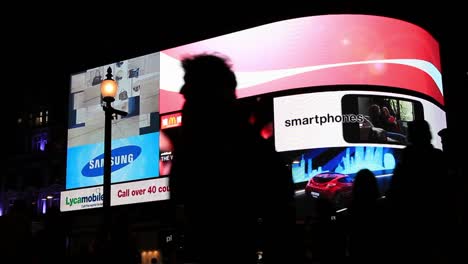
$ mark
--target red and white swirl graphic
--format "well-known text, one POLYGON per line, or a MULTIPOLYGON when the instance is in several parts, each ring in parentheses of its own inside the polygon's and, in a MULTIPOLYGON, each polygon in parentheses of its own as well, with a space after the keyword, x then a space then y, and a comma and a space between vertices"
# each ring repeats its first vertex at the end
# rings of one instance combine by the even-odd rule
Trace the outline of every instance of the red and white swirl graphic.
POLYGON ((347 84, 389 86, 418 92, 430 96, 443 106, 444 102, 438 42, 425 30, 408 22, 386 17, 366 15, 326 15, 299 18, 277 22, 166 50, 161 52, 160 97, 160 114, 180 110, 183 103, 183 97, 178 93, 183 83, 183 71, 179 62, 186 56, 202 53, 220 53, 230 58, 238 81, 237 94, 239 98, 284 90, 306 87, 347 84))

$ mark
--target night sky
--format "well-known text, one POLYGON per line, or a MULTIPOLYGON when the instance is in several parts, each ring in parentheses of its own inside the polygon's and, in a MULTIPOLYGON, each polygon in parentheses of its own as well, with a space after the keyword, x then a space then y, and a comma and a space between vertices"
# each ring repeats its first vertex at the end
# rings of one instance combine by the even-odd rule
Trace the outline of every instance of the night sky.
POLYGON ((115 3, 107 7, 83 2, 73 1, 62 6, 40 3, 14 9, 13 21, 3 18, 3 43, 7 61, 3 76, 7 86, 7 98, 18 98, 7 101, 7 108, 15 113, 36 102, 62 101, 64 112, 66 107, 70 75, 94 67, 147 54, 169 48, 285 19, 313 15, 355 13, 381 15, 402 19, 420 26, 430 32, 440 42, 444 84, 449 112, 449 124, 460 117, 458 105, 463 104, 462 90, 468 88, 467 41, 460 39, 463 33, 467 39, 467 14, 460 16, 459 11, 465 9, 458 6, 447 6, 441 2, 437 5, 427 2, 417 3, 421 6, 409 7, 409 1, 372 1, 380 4, 365 4, 359 1, 318 1, 305 5, 294 5, 289 1, 268 6, 249 7, 236 4, 220 2, 215 6, 205 6, 196 2, 196 7, 188 6, 183 2, 160 6, 155 5, 139 6, 135 3, 129 2, 124 5, 115 3))

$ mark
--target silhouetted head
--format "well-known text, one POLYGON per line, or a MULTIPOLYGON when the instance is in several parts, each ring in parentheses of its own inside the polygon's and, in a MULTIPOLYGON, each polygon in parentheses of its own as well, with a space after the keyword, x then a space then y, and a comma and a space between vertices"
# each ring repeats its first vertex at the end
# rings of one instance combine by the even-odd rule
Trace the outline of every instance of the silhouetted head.
POLYGON ((415 145, 426 145, 431 143, 432 136, 431 135, 430 127, 427 121, 425 120, 415 120, 409 123, 408 124, 408 140, 410 144, 415 145))
POLYGON ((449 139, 448 130, 446 127, 438 132, 438 134, 441 140, 442 147, 444 151, 447 149, 449 139))
POLYGON ((184 84, 179 92, 184 96, 186 102, 193 103, 220 103, 231 102, 236 99, 235 91, 237 84, 235 75, 227 58, 223 58, 221 55, 205 54, 194 55, 196 56, 187 57, 182 60, 182 66, 185 72, 184 79, 184 84))
POLYGON ((353 200, 356 202, 370 202, 374 201, 379 198, 379 193, 377 181, 375 176, 373 172, 367 169, 361 169, 356 175, 353 185, 353 200))

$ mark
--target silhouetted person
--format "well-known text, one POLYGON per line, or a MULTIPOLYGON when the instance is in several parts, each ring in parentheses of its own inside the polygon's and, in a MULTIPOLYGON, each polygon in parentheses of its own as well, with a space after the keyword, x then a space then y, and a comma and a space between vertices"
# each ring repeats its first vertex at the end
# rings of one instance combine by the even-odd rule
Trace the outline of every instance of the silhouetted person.
POLYGON ((445 152, 449 151, 449 137, 448 130, 446 127, 438 132, 438 134, 440 138, 442 146, 442 150, 445 152))
POLYGON ((337 219, 336 207, 332 201, 326 198, 318 198, 316 201, 316 216, 315 220, 310 226, 312 233, 310 234, 312 241, 312 260, 322 264, 328 264, 343 263, 343 259, 345 254, 345 237, 341 225, 337 219))
POLYGON ((441 183, 452 182, 447 177, 447 172, 445 158, 441 150, 434 148, 431 142, 431 134, 429 124, 424 120, 417 120, 409 123, 408 130, 409 145, 403 151, 401 158, 394 171, 388 195, 392 208, 391 212, 394 220, 392 232, 393 244, 393 255, 399 260, 404 259, 421 263, 438 263, 443 257, 441 244, 446 243, 443 234, 447 227, 447 210, 452 202, 449 198, 450 188, 441 183))
POLYGON ((266 230, 264 257, 265 262, 272 261, 287 263, 288 249, 292 242, 289 236, 294 232, 290 229, 294 223, 293 192, 292 180, 289 171, 281 162, 276 152, 253 128, 248 121, 248 116, 243 114, 236 99, 235 89, 237 84, 236 77, 226 59, 216 55, 201 54, 182 59, 182 66, 185 72, 184 79, 185 83, 180 91, 185 98, 182 114, 183 121, 181 145, 176 146, 172 173, 170 177, 171 197, 176 203, 184 205, 185 222, 185 261, 197 261, 201 263, 256 263, 256 231, 258 218, 262 218, 262 224, 266 230))
POLYGON ((349 250, 353 263, 379 263, 381 256, 380 252, 382 247, 382 229, 387 228, 382 222, 382 203, 376 178, 373 172, 367 169, 362 169, 357 174, 353 183, 352 198, 351 204, 349 209, 350 219, 350 245, 349 250))
POLYGON ((465 241, 461 243, 456 243, 446 250, 447 254, 453 256, 450 260, 455 260, 463 257, 461 252, 466 252, 468 249, 468 208, 467 204, 468 198, 468 181, 466 176, 462 171, 462 167, 467 166, 463 163, 465 159, 463 155, 456 151, 454 151, 454 145, 452 131, 447 128, 444 128, 438 132, 441 141, 443 153, 444 153, 447 163, 447 167, 448 179, 457 183, 451 191, 452 196, 450 197, 455 201, 449 209, 452 213, 449 212, 448 216, 452 216, 453 221, 447 225, 452 228, 449 231, 453 241, 465 241))
POLYGON ((2 253, 2 264, 12 260, 24 263, 30 263, 32 259, 32 254, 31 254, 33 246, 32 243, 31 219, 30 208, 24 200, 16 200, 6 215, 0 217, 0 249, 2 253))
POLYGON ((58 207, 51 207, 47 212, 44 218, 44 228, 38 232, 35 236, 35 243, 38 249, 38 263, 60 263, 64 262, 65 258, 65 250, 66 252, 65 243, 66 239, 65 230, 65 223, 62 218, 58 207), (55 250, 50 251, 51 247, 55 250))
POLYGON ((110 250, 110 254, 106 258, 106 262, 110 260, 111 263, 123 263, 134 264, 139 263, 141 258, 131 233, 130 223, 128 217, 126 213, 118 213, 112 218, 111 233, 110 250))

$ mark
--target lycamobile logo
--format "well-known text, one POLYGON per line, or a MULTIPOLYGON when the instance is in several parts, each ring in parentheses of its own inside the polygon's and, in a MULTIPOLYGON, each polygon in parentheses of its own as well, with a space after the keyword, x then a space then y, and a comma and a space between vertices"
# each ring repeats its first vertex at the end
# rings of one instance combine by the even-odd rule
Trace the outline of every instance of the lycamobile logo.
POLYGON ((76 197, 72 198, 66 197, 66 205, 72 206, 77 204, 81 204, 94 202, 103 201, 103 195, 100 193, 96 194, 94 194, 87 196, 76 197))
MULTIPOLYGON (((137 146, 132 145, 130 146, 126 146, 114 149, 111 152, 111 170, 112 172, 120 169, 130 164, 136 160, 141 153, 141 148, 137 146)), ((81 172, 83 176, 90 177, 103 176, 104 158, 104 154, 102 154, 90 160, 83 168, 81 172)))

